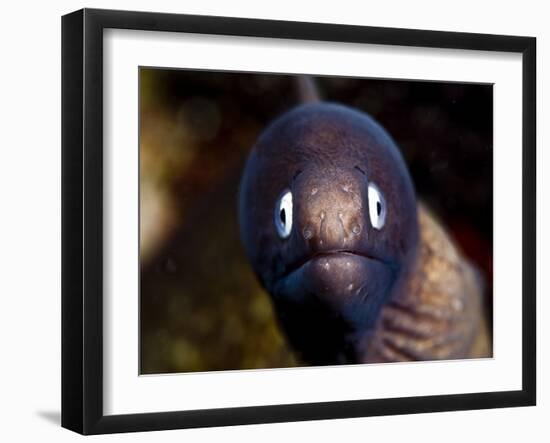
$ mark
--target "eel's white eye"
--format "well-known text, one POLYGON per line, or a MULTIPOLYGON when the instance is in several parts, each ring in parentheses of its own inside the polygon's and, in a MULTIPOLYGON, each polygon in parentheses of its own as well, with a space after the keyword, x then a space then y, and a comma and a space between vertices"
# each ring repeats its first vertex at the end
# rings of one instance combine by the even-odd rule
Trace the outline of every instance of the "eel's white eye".
POLYGON ((370 183, 368 187, 369 213, 371 223, 374 228, 380 230, 384 226, 386 217, 386 203, 384 198, 380 190, 374 183, 370 183))
POLYGON ((281 196, 277 202, 275 207, 274 220, 278 235, 282 238, 287 238, 290 234, 292 229, 293 217, 293 203, 292 194, 290 190, 286 190, 281 196))

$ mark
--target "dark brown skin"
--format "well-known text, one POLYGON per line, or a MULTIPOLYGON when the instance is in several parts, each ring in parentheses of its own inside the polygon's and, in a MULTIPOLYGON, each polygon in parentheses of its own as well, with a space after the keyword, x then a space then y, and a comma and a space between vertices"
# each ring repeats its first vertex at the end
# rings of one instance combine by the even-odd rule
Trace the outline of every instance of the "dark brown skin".
POLYGON ((264 131, 257 142, 246 165, 241 185, 240 212, 241 237, 252 265, 262 284, 271 295, 277 314, 290 342, 304 362, 311 364, 331 364, 414 359, 459 358, 471 355, 477 333, 481 329, 480 288, 473 271, 458 254, 442 230, 437 236, 426 211, 417 207, 413 184, 397 146, 384 129, 368 115, 341 105, 320 102, 300 106, 283 115, 264 131))

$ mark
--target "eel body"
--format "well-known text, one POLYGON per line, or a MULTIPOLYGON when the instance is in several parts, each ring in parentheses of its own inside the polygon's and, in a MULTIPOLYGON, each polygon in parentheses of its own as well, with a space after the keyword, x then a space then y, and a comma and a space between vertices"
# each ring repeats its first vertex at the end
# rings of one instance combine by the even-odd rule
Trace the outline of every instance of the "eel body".
POLYGON ((420 232, 420 247, 415 264, 415 269, 404 290, 398 294, 382 308, 378 323, 368 343, 364 357, 364 362, 386 362, 490 357, 491 353, 490 338, 483 303, 483 282, 478 272, 460 252, 434 215, 424 205, 419 205, 418 213, 420 232))
POLYGON ((341 105, 315 101, 296 107, 276 120, 261 134, 248 159, 241 182, 239 209, 241 238, 251 264, 262 285, 270 295, 283 330, 301 360, 309 364, 331 364, 467 358, 489 356, 491 352, 483 308, 483 282, 474 268, 460 252, 442 226, 425 206, 418 203, 412 180, 398 147, 385 129, 367 114, 341 105))

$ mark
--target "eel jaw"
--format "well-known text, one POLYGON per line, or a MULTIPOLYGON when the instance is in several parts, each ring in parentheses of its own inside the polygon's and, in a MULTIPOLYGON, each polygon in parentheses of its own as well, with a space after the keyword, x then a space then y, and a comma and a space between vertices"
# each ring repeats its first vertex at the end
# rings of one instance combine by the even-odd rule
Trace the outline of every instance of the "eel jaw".
POLYGON ((278 280, 270 292, 282 327, 291 345, 303 361, 316 365, 351 363, 360 363, 360 346, 366 336, 374 329, 381 307, 389 295, 396 275, 395 270, 390 264, 372 257, 344 251, 337 251, 328 253, 315 254, 278 280))
POLYGON ((395 269, 387 262, 369 255, 348 251, 333 251, 315 254, 300 263, 276 283, 273 294, 276 299, 283 299, 290 303, 307 304, 322 304, 355 327, 366 327, 367 323, 371 323, 381 304, 386 299, 395 277, 395 269))

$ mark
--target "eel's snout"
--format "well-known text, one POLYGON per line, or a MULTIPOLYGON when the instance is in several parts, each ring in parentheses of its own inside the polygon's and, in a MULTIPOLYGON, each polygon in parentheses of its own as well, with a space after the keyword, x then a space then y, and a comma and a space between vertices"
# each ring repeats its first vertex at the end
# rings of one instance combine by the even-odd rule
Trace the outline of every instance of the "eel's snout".
POLYGON ((297 178, 296 185, 297 199, 300 203, 297 207, 296 221, 299 233, 303 238, 312 254, 338 250, 352 249, 359 241, 362 235, 366 235, 365 226, 363 196, 366 191, 366 179, 353 171, 347 171, 339 169, 330 169, 314 175, 305 172, 297 178))

